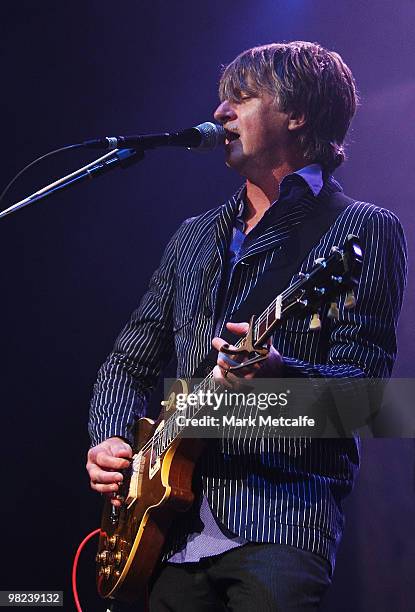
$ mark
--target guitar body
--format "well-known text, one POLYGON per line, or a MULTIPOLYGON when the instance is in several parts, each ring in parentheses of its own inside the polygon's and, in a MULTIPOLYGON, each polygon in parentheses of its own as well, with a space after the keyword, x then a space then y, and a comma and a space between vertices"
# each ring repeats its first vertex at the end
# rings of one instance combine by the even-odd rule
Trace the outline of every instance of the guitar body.
POLYGON ((176 411, 174 400, 176 393, 187 393, 186 381, 178 380, 173 386, 165 406, 156 422, 143 418, 137 422, 132 469, 128 478, 124 478, 121 494, 125 500, 120 509, 114 509, 110 501, 106 501, 103 513, 97 559, 97 585, 99 594, 105 598, 115 598, 121 601, 131 602, 137 599, 144 590, 160 558, 169 528, 177 512, 183 512, 189 509, 195 499, 192 490, 192 478, 195 464, 203 448, 203 441, 195 439, 176 439, 163 454, 159 456, 153 442, 155 434, 163 435, 163 428, 167 418, 172 416, 176 411))

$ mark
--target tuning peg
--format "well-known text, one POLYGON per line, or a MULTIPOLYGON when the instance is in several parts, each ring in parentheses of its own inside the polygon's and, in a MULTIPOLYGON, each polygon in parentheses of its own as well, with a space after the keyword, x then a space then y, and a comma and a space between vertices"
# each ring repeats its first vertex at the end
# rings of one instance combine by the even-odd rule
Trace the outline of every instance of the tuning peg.
POLYGON ((338 305, 334 300, 332 303, 331 301, 330 307, 327 314, 328 317, 334 319, 339 319, 339 312, 338 305))
POLYGON ((310 330, 315 331, 321 329, 321 322, 320 317, 318 312, 317 312, 312 315, 309 327, 310 330))
POLYGON ((356 300, 353 289, 352 289, 347 292, 345 300, 345 304, 344 304, 346 309, 351 309, 355 307, 356 305, 356 300))

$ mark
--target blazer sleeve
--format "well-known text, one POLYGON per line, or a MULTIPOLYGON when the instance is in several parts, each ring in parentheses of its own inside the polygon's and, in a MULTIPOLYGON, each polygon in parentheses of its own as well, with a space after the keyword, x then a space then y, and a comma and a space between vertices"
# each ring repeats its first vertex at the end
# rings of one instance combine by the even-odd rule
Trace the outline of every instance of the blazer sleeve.
POLYGON ((397 323, 402 303, 407 274, 407 248, 403 229, 397 217, 387 209, 376 209, 364 226, 360 236, 364 253, 362 272, 356 295, 356 307, 352 310, 345 310, 343 300, 339 303, 340 318, 333 326, 330 337, 327 364, 312 364, 287 356, 283 357, 283 377, 367 377, 386 378, 390 376, 397 352, 396 339, 397 323))
POLYGON ((116 340, 113 350, 99 371, 92 398, 90 410, 89 429, 92 446, 112 436, 120 436, 132 442, 132 429, 136 420, 144 415, 150 395, 156 385, 161 371, 172 355, 173 347, 172 312, 177 245, 182 229, 186 225, 185 221, 169 242, 164 253, 159 267, 151 278, 148 290, 142 299, 138 308, 133 313, 129 321, 116 340))

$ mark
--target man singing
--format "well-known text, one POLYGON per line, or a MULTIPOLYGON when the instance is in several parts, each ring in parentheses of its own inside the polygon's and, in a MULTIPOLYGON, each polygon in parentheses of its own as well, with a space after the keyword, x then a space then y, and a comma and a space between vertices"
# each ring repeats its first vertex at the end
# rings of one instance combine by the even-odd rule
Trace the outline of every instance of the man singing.
MULTIPOLYGON (((131 429, 136 419, 145 414, 147 403, 165 364, 176 351, 178 377, 189 379, 213 345, 220 353, 213 373, 217 382, 232 389, 243 379, 261 376, 296 378, 323 377, 389 377, 396 354, 396 328, 406 276, 406 246, 399 220, 390 211, 346 197, 331 174, 345 159, 343 143, 358 103, 353 75, 340 56, 315 44, 299 41, 252 48, 240 54, 223 72, 219 87, 220 103, 213 116, 226 129, 225 163, 245 178, 244 186, 226 204, 184 222, 169 242, 161 262, 140 305, 116 341, 114 349, 99 372, 91 408, 90 429, 92 440, 87 466, 93 490, 109 495, 117 492, 131 453, 131 429), (354 310, 347 310, 340 299, 338 319, 321 317, 321 329, 309 330, 310 319, 285 321, 277 328, 267 359, 232 372, 228 368, 241 360, 237 355, 222 352, 224 329, 240 337, 248 328, 237 312, 270 270, 275 270, 276 287, 285 256, 300 257, 296 273, 308 271, 316 258, 329 256, 332 246, 342 246, 350 233, 359 236, 365 257, 354 310)), ((149 604, 152 611, 237 611, 316 610, 331 580, 337 547, 343 532, 342 499, 350 492, 360 462, 356 438, 330 439, 277 437, 240 445, 233 439, 208 444, 197 465, 201 491, 191 512, 176 522, 164 561, 153 581, 149 604)))

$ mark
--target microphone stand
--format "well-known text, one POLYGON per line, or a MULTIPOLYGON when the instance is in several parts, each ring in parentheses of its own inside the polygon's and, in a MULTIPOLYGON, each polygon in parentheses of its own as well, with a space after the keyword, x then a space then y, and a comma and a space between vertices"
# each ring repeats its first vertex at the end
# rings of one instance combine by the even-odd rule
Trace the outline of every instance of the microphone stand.
POLYGON ((79 182, 89 179, 96 178, 118 167, 126 168, 135 163, 144 159, 144 151, 140 149, 116 149, 82 167, 74 172, 63 177, 46 186, 22 200, 0 212, 0 218, 4 217, 30 204, 47 197, 58 191, 66 189, 79 182))

